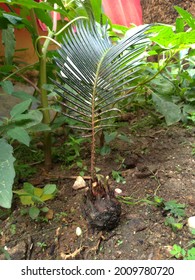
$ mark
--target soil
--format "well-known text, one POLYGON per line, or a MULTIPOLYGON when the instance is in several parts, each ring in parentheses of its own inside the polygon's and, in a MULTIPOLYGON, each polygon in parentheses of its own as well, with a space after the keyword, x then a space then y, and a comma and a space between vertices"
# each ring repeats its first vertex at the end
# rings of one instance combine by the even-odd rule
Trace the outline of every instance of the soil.
MULTIPOLYGON (((28 215, 21 215, 25 207, 20 204, 18 199, 14 197, 13 208, 10 214, 0 220, 1 236, 1 248, 5 248, 0 258, 43 260, 48 259, 54 260, 61 259, 99 259, 103 260, 110 259, 155 260, 172 258, 170 251, 173 245, 177 244, 184 248, 189 248, 189 243, 193 238, 187 224, 188 217, 195 215, 195 173, 194 169, 195 159, 193 152, 195 130, 179 125, 168 127, 161 122, 153 126, 149 121, 143 124, 144 119, 149 120, 150 116, 137 121, 135 115, 123 129, 132 143, 126 143, 119 141, 114 141, 111 146, 111 153, 106 156, 98 155, 97 166, 101 169, 100 173, 104 175, 110 175, 110 184, 113 189, 121 188, 122 194, 131 204, 121 202, 122 212, 119 224, 114 230, 106 232, 100 232, 90 229, 82 214, 82 202, 85 189, 75 191, 72 187, 74 182, 73 176, 78 175, 79 171, 75 168, 70 169, 62 167, 59 163, 55 163, 51 172, 46 172, 40 165, 36 174, 27 180, 40 188, 47 183, 56 183, 58 190, 57 195, 46 203, 50 210, 44 218, 33 221, 28 215), (148 201, 153 201, 155 195, 167 201, 174 200, 185 205, 186 216, 181 219, 183 226, 181 230, 174 231, 171 227, 165 224, 166 212, 148 201), (116 183, 112 178, 111 174, 112 170, 120 170, 126 182, 116 183), (78 236, 78 226, 83 233, 78 236)), ((81 154, 87 164, 89 160, 89 148, 86 144, 81 154)))
POLYGON ((174 6, 178 6, 186 10, 194 16, 195 16, 195 5, 194 0, 141 0, 141 3, 143 15, 143 22, 146 23, 152 23, 156 22, 170 24, 174 24, 178 14, 174 8, 174 6))

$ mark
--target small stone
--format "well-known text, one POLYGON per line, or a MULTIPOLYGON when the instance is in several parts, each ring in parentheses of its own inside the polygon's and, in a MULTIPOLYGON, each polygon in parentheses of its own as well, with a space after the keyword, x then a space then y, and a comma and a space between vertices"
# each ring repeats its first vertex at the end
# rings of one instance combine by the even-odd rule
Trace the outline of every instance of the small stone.
POLYGON ((49 220, 52 220, 54 215, 54 213, 52 209, 49 209, 48 212, 47 212, 45 217, 49 220))
POLYGON ((81 189, 86 187, 86 183, 84 179, 80 176, 78 176, 75 181, 72 187, 75 191, 76 190, 81 189))
POLYGON ((186 197, 187 202, 188 200, 189 205, 194 206, 195 206, 195 197, 192 195, 190 195, 186 197))
POLYGON ((188 225, 189 229, 194 230, 195 228, 195 216, 192 216, 188 218, 188 225))
POLYGON ((82 235, 82 229, 79 227, 77 227, 76 230, 76 234, 78 237, 82 235))
POLYGON ((118 188, 116 188, 115 191, 116 194, 119 195, 122 193, 122 190, 118 188))

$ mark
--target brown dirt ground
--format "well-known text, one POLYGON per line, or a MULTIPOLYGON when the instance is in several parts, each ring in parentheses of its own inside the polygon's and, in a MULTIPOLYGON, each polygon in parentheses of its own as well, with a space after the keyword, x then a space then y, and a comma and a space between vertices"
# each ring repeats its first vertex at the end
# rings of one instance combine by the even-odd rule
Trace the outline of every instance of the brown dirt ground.
MULTIPOLYGON (((85 190, 74 191, 72 187, 74 180, 66 177, 79 174, 77 170, 64 170, 56 164, 50 173, 45 173, 42 169, 33 177, 29 181, 40 186, 50 182, 55 182, 58 188, 58 193, 52 201, 48 201, 47 205, 52 211, 48 221, 32 221, 28 215, 21 215, 21 211, 24 207, 15 198, 11 215, 4 220, 0 220, 1 236, 1 248, 7 248, 9 254, 12 259, 53 259, 128 259, 136 260, 159 259, 171 259, 170 250, 174 243, 186 248, 193 237, 187 228, 187 217, 195 215, 195 173, 194 169, 195 159, 192 150, 194 143, 195 130, 185 128, 180 125, 167 127, 161 123, 153 127, 149 125, 132 130, 134 119, 125 129, 126 133, 132 141, 132 145, 118 141, 113 142, 111 155, 105 156, 98 156, 97 166, 101 168, 101 172, 106 175, 120 167, 120 163, 114 162, 118 158, 125 158, 125 162, 131 165, 129 169, 120 169, 126 181, 126 184, 119 184, 110 179, 111 184, 113 188, 121 188, 124 196, 132 197, 136 203, 129 205, 122 203, 122 213, 120 222, 116 229, 109 232, 94 232, 89 228, 81 212, 82 197, 85 190), (140 200, 157 195, 166 201, 175 200, 179 203, 186 203, 186 216, 183 221, 184 226, 181 231, 174 232, 169 226, 165 225, 165 217, 160 209, 140 200), (82 235, 78 237, 75 232, 77 227, 82 228, 82 235), (37 245, 41 243, 44 246, 37 245)), ((84 156, 86 159, 89 154, 86 148, 84 156)), ((0 254, 0 259, 5 258, 4 254, 0 254)))

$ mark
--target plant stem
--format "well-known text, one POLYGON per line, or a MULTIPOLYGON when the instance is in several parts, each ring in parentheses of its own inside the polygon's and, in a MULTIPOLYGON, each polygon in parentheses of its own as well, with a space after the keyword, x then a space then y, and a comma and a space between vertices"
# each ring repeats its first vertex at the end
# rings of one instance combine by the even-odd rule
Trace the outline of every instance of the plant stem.
POLYGON ((95 106, 96 90, 99 74, 102 63, 107 53, 108 52, 106 52, 101 59, 97 68, 95 81, 94 82, 93 90, 92 94, 92 98, 91 103, 92 101, 91 114, 91 127, 92 131, 91 142, 91 175, 92 181, 94 181, 96 176, 95 165, 96 151, 95 153, 96 141, 95 135, 96 133, 95 129, 96 129, 95 123, 96 125, 95 116, 95 106))
MULTIPOLYGON (((43 85, 47 83, 46 65, 47 61, 47 52, 50 41, 51 40, 49 39, 53 37, 53 32, 49 31, 48 37, 45 41, 43 45, 42 46, 40 40, 35 40, 34 44, 39 58, 39 66, 40 64, 39 73, 39 81, 38 85, 40 90, 41 101, 43 117, 43 121, 41 121, 45 124, 50 125, 50 115, 48 103, 47 92, 43 87, 43 85)), ((44 164, 46 169, 48 170, 50 169, 52 164, 51 147, 51 134, 49 131, 45 131, 44 134, 44 164)), ((39 38, 38 30, 35 13, 33 9, 31 9, 31 18, 33 26, 34 26, 35 34, 36 39, 39 38)))
MULTIPOLYGON (((46 56, 50 40, 53 36, 53 32, 49 31, 48 37, 45 41, 42 48, 42 55, 39 59, 40 63, 40 76, 39 85, 41 93, 41 102, 43 110, 43 123, 49 125, 51 120, 50 117, 49 107, 47 95, 47 90, 43 89, 43 85, 47 83, 47 75, 46 68, 47 58, 46 56)), ((51 145, 51 132, 49 131, 45 131, 44 134, 44 149, 45 163, 45 167, 48 171, 50 169, 52 164, 51 145)))
POLYGON ((95 170, 95 148, 96 144, 95 133, 95 129, 94 114, 94 110, 92 107, 92 131, 91 146, 91 177, 93 182, 94 180, 96 175, 95 170))

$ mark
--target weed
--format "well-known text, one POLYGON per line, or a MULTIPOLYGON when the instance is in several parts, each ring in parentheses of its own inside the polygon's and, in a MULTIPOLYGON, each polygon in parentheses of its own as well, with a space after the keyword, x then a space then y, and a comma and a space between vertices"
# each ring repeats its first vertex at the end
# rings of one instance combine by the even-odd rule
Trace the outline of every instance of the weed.
POLYGON ((122 176, 120 171, 118 171, 112 170, 112 176, 114 180, 118 183, 120 183, 125 184, 126 182, 126 181, 123 176, 122 176))
POLYGON ((179 222, 181 220, 177 220, 171 216, 170 217, 166 217, 165 220, 165 225, 166 225, 172 228, 173 231, 176 232, 179 230, 181 230, 183 228, 183 224, 179 222))
MULTIPOLYGON (((187 245, 184 248, 179 245, 175 244, 173 246, 171 251, 170 252, 171 255, 177 259, 191 260, 195 260, 195 239, 189 241, 187 245)), ((195 235, 195 230, 193 229, 192 228, 191 233, 194 237, 195 235)))
POLYGON ((36 243, 38 247, 40 247, 43 252, 44 252, 44 251, 47 246, 48 245, 44 242, 38 242, 36 243))
POLYGON ((186 206, 187 205, 178 203, 174 200, 170 200, 172 201, 164 202, 164 209, 167 213, 168 212, 175 217, 184 217, 186 215, 185 212, 185 208, 186 206))
POLYGON ((55 216, 54 220, 57 221, 59 221, 64 218, 68 216, 69 215, 65 212, 58 212, 60 213, 56 213, 55 216))
POLYGON ((141 203, 146 203, 150 205, 152 205, 158 208, 162 211, 163 216, 166 216, 165 221, 165 225, 170 226, 173 231, 175 232, 182 229, 183 227, 183 222, 182 224, 183 219, 186 215, 185 213, 185 209, 186 205, 178 203, 174 200, 169 201, 165 202, 163 198, 156 196, 152 197, 154 198, 148 197, 144 199, 137 200, 132 198, 133 197, 118 197, 119 201, 120 201, 126 204, 133 205, 141 203))
POLYGON ((21 190, 13 191, 15 193, 19 196, 22 205, 27 206, 31 206, 26 212, 24 211, 23 213, 28 213, 30 217, 34 220, 38 218, 41 212, 43 213, 47 213, 49 209, 49 208, 45 206, 43 208, 42 205, 48 200, 54 198, 54 197, 56 193, 56 185, 54 184, 48 184, 43 187, 45 188, 39 188, 35 187, 31 184, 26 182, 21 190))
MULTIPOLYGON (((173 255, 176 259, 191 260, 195 260, 195 247, 189 248, 191 249, 186 250, 180 246, 176 244, 174 244, 172 249, 170 253, 171 253, 172 257, 173 255)), ((191 241, 188 245, 189 246, 195 244, 195 240, 191 241)))
POLYGON ((15 224, 11 224, 10 229, 11 235, 15 235, 16 233, 16 225, 15 224))
POLYGON ((118 239, 117 242, 118 247, 119 246, 123 244, 123 240, 118 239))

